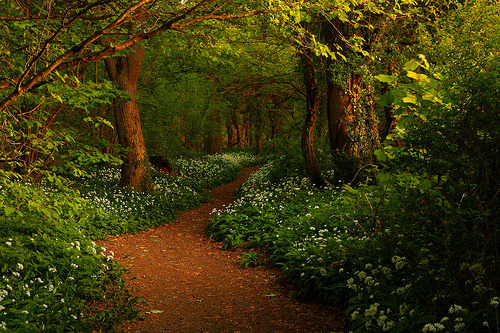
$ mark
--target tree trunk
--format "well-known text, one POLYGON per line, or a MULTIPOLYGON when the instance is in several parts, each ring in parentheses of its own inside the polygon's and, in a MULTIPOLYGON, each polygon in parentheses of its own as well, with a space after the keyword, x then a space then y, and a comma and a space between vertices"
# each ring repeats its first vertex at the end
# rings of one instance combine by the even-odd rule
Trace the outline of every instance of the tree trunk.
POLYGON ((205 150, 207 153, 212 155, 217 154, 222 154, 222 127, 220 119, 220 114, 218 110, 210 110, 211 114, 210 114, 208 123, 204 137, 205 137, 205 150))
POLYGON ((232 109, 231 111, 231 115, 232 123, 234 127, 236 132, 236 136, 237 144, 238 148, 243 148, 244 146, 243 139, 240 126, 240 122, 239 122, 237 114, 235 109, 232 109))
POLYGON ((318 115, 319 101, 319 88, 313 63, 312 64, 311 53, 308 49, 303 49, 300 57, 303 68, 303 76, 306 93, 306 117, 302 133, 301 144, 301 149, 305 164, 305 168, 312 185, 318 188, 322 188, 327 187, 327 184, 321 175, 317 159, 315 155, 313 145, 314 131, 318 115))
POLYGON ((333 156, 337 152, 344 152, 348 145, 348 136, 345 122, 343 120, 348 102, 349 97, 345 95, 342 88, 333 82, 330 72, 328 72, 327 79, 327 108, 328 130, 328 134, 331 152, 333 156))
MULTIPOLYGON (((358 74, 352 65, 345 64, 349 69, 350 75, 346 78, 334 78, 332 71, 332 60, 329 58, 327 76, 327 108, 330 148, 332 155, 340 151, 350 155, 369 159, 373 152, 373 147, 378 143, 378 129, 376 125, 377 121, 373 104, 372 92, 369 86, 364 85, 362 76, 358 74)), ((352 35, 344 23, 337 19, 332 24, 324 24, 323 34, 330 49, 334 50, 339 47, 344 56, 350 57, 349 47, 342 37, 346 38, 352 35)))
MULTIPOLYGON (((337 152, 343 152, 347 151, 348 145, 348 140, 347 127, 344 118, 347 106, 350 102, 349 97, 339 83, 335 79, 331 70, 327 70, 327 116, 328 122, 330 150, 333 156, 337 152)), ((344 55, 346 54, 348 47, 341 36, 346 34, 344 24, 339 19, 335 19, 331 24, 325 24, 323 33, 330 49, 334 50, 339 47, 344 55)), ((333 62, 338 60, 328 58, 327 65, 328 69, 332 68, 333 62)))
POLYGON ((233 126, 231 120, 228 118, 226 118, 226 122, 225 123, 226 127, 227 139, 227 147, 230 148, 231 148, 237 145, 237 140, 236 131, 233 126))
MULTIPOLYGON (((136 97, 128 99, 119 98, 115 106, 114 112, 116 128, 120 145, 127 150, 122 166, 120 186, 125 187, 129 187, 138 190, 148 190, 152 188, 152 182, 149 167, 149 163, 140 120, 139 110, 136 97)), ((143 49, 137 46, 131 48, 133 52, 124 57, 113 57, 105 59, 106 68, 110 79, 116 83, 120 90, 133 95, 137 95, 137 85, 143 61, 143 49)))
POLYGON ((255 153, 258 157, 259 156, 261 155, 262 145, 262 124, 263 126, 262 111, 260 110, 260 106, 258 106, 258 107, 254 109, 255 117, 254 121, 255 129, 255 134, 254 132, 255 138, 255 153))

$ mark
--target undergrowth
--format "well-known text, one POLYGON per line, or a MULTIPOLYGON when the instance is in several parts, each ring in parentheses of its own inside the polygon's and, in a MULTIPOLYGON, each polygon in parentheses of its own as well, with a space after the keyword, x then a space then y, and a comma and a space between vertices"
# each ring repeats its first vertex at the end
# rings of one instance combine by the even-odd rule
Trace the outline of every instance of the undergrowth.
POLYGON ((405 188, 382 186, 362 186, 356 189, 347 186, 322 191, 311 188, 307 179, 299 174, 294 176, 289 169, 283 172, 278 169, 285 164, 278 161, 269 163, 242 185, 237 201, 229 208, 214 215, 208 229, 212 238, 222 241, 226 248, 253 247, 269 252, 276 265, 280 266, 288 279, 293 282, 302 297, 317 298, 333 304, 343 304, 353 332, 429 332, 433 331, 454 332, 497 332, 499 327, 499 297, 495 286, 498 258, 495 245, 499 234, 498 225, 487 235, 466 229, 471 217, 478 221, 487 217, 465 215, 461 212, 451 213, 441 208, 429 193, 412 190, 408 183, 405 188), (287 175, 277 181, 278 174, 287 175))
POLYGON ((122 279, 123 270, 114 262, 112 252, 98 246, 92 241, 113 234, 132 233, 171 221, 177 211, 195 206, 208 198, 205 192, 212 187, 232 180, 243 167, 263 162, 246 154, 228 154, 220 156, 205 156, 193 160, 181 159, 174 162, 180 175, 174 176, 153 171, 154 189, 153 193, 139 193, 118 187, 119 170, 111 168, 95 168, 87 171, 89 178, 73 178, 71 187, 58 181, 59 187, 48 183, 40 185, 3 180, 0 186, 0 275, 0 332, 115 332, 120 322, 134 318, 137 313, 135 309, 136 299, 129 294, 122 279))

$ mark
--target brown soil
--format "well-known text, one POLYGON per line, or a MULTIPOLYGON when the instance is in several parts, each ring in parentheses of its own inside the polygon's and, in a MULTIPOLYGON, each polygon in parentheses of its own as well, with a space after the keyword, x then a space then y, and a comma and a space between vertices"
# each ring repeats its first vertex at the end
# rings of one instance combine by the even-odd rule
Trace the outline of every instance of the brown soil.
POLYGON ((133 295, 145 301, 139 306, 141 313, 138 321, 126 325, 121 328, 126 332, 212 332, 338 332, 343 331, 343 320, 341 314, 333 308, 325 305, 298 301, 293 290, 282 283, 279 270, 269 267, 241 268, 240 263, 240 252, 223 250, 221 244, 208 239, 206 229, 213 208, 221 209, 232 202, 234 192, 238 187, 257 167, 248 168, 233 182, 211 190, 213 200, 195 209, 181 213, 176 221, 153 230, 146 231, 135 235, 113 236, 100 244, 109 251, 113 251, 118 262, 128 269, 125 279, 133 295))

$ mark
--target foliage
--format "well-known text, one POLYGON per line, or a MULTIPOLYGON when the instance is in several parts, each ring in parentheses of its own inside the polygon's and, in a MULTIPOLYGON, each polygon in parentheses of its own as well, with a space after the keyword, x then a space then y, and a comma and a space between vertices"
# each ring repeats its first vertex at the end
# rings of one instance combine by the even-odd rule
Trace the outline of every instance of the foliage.
POLYGON ((185 154, 190 150, 202 151, 204 139, 212 133, 217 126, 221 126, 228 147, 251 147, 256 145, 258 131, 261 131, 263 143, 287 132, 285 128, 290 117, 290 110, 296 102, 290 98, 298 93, 289 87, 295 86, 298 79, 295 70, 295 60, 292 48, 271 32, 267 22, 252 17, 244 26, 239 21, 213 22, 201 25, 190 35, 167 34, 160 40, 149 41, 146 45, 146 57, 145 70, 139 85, 139 92, 145 139, 150 153, 168 155, 185 154), (214 112, 220 119, 214 123, 214 112))
POLYGON ((191 158, 187 159, 181 158, 174 159, 172 163, 175 170, 177 170, 180 177, 190 181, 194 184, 196 190, 200 191, 204 191, 234 180, 238 174, 244 167, 261 164, 265 158, 253 156, 247 153, 227 153, 220 155, 206 155, 199 158, 191 158))
POLYGON ((112 331, 116 324, 135 315, 135 311, 132 307, 134 300, 125 289, 121 277, 121 269, 112 262, 112 254, 105 254, 105 249, 101 249, 80 231, 81 219, 88 219, 85 206, 75 193, 9 182, 4 182, 0 189, 2 202, 1 201, 0 219, 2 226, 0 230, 0 259, 2 263, 0 285, 0 329, 12 332, 46 332, 67 331, 92 332, 97 330, 112 331))
MULTIPOLYGON (((491 39, 473 38, 478 51, 471 62, 441 63, 442 75, 437 74, 423 56, 406 64, 402 74, 393 76, 381 75, 377 79, 391 84, 391 93, 381 101, 395 104, 396 128, 377 157, 386 165, 379 170, 377 178, 379 185, 356 188, 345 186, 344 192, 316 192, 309 189, 301 191, 300 177, 294 180, 287 169, 281 181, 271 180, 267 167, 241 188, 239 201, 227 211, 216 216, 208 228, 213 238, 222 240, 228 248, 250 243, 270 251, 275 261, 296 285, 301 295, 318 297, 334 303, 344 302, 352 331, 425 331, 495 332, 500 328, 498 293, 494 282, 499 273, 497 247, 499 234, 497 198, 498 183, 495 168, 498 152, 498 92, 485 86, 497 86, 498 48, 492 47, 491 39), (476 59, 482 59, 481 66, 476 66, 476 59)), ((468 51, 467 36, 462 44, 459 37, 479 33, 494 36, 499 20, 489 20, 499 12, 479 4, 473 8, 455 12, 457 25, 445 21, 439 33, 446 36, 453 27, 453 44, 445 38, 443 47, 435 47, 433 55, 443 51, 454 53, 454 59, 461 59, 468 51), (487 27, 462 23, 476 10, 491 23, 487 27), (454 30, 462 27, 469 29, 467 33, 454 30)))
POLYGON ((149 229, 173 220, 177 212, 198 206, 202 202, 209 199, 208 190, 212 188, 235 179, 237 175, 244 167, 262 163, 262 158, 254 157, 247 153, 242 152, 219 155, 208 155, 192 158, 179 158, 171 160, 176 174, 166 174, 160 171, 152 170, 153 182, 153 191, 149 193, 142 193, 119 187, 120 170, 115 168, 96 166, 92 169, 88 170, 89 176, 73 177, 73 187, 78 189, 85 202, 85 206, 89 214, 89 218, 80 221, 82 230, 93 239, 102 238, 110 234, 136 233, 137 231, 149 229))
POLYGON ((175 161, 180 176, 173 176, 155 172, 154 177, 155 192, 150 194, 129 191, 118 187, 119 175, 117 169, 107 167, 95 168, 79 178, 73 179, 80 192, 68 189, 6 181, 0 186, 0 263, 0 331, 18 332, 75 331, 79 332, 114 331, 120 322, 135 316, 135 300, 128 293, 121 278, 123 272, 113 261, 113 253, 99 247, 91 240, 112 234, 133 233, 172 220, 175 212, 195 206, 207 197, 202 193, 223 181, 231 181, 243 167, 260 163, 263 158, 255 158, 245 153, 232 153, 219 156, 206 156, 190 160, 183 158, 175 161))
POLYGON ((226 248, 234 248, 242 245, 262 248, 270 252, 272 258, 299 290, 299 295, 318 298, 337 304, 345 304, 352 331, 418 331, 441 325, 453 330, 456 325, 468 331, 487 331, 486 322, 494 332, 498 319, 498 295, 491 283, 495 275, 494 239, 484 243, 484 235, 480 233, 464 233, 460 217, 442 209, 432 199, 432 192, 427 194, 430 200, 416 205, 412 190, 390 189, 383 186, 369 186, 356 189, 346 186, 343 190, 323 191, 312 190, 304 176, 284 176, 281 181, 271 180, 272 169, 279 168, 279 163, 270 162, 243 184, 235 204, 215 216, 208 227, 211 237, 221 240, 226 248), (446 216, 446 228, 438 228, 431 221, 446 216), (481 244, 487 247, 478 247, 474 244, 481 244))
POLYGON ((241 266, 246 267, 244 268, 257 266, 260 264, 261 260, 261 255, 258 254, 253 251, 249 251, 247 252, 243 252, 241 258, 241 263, 240 261, 241 266))

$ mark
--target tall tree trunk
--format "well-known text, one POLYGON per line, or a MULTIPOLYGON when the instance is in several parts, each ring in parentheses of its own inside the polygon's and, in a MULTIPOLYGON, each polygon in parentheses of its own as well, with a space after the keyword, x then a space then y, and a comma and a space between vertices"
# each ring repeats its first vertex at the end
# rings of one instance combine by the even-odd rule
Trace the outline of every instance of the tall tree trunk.
POLYGON ((222 126, 220 120, 220 112, 217 110, 211 110, 210 113, 209 119, 204 137, 205 139, 205 150, 207 153, 212 155, 217 154, 222 154, 222 126))
POLYGON ((231 120, 228 118, 226 118, 225 124, 226 128, 227 138, 227 147, 230 148, 231 148, 237 145, 237 142, 236 131, 233 126, 231 120))
POLYGON ((346 110, 346 106, 349 102, 348 96, 344 94, 343 89, 333 81, 332 74, 328 70, 327 79, 327 110, 328 130, 328 134, 331 153, 333 155, 337 152, 343 152, 346 150, 348 143, 348 137, 346 125, 343 120, 346 110))
POLYGON ((254 109, 255 115, 254 123, 255 127, 255 134, 254 132, 255 138, 255 153, 258 157, 261 153, 262 145, 262 124, 263 126, 262 112, 259 105, 258 107, 254 109))
POLYGON ((306 116, 302 133, 301 144, 301 149, 305 164, 306 171, 311 182, 315 187, 320 188, 327 187, 327 184, 321 175, 317 159, 314 152, 313 141, 315 127, 318 115, 319 101, 319 89, 314 66, 312 62, 310 50, 304 48, 301 52, 300 57, 303 68, 303 76, 306 93, 306 100, 307 104, 306 109, 306 116))
POLYGON ((240 123, 235 109, 232 109, 231 111, 231 115, 232 123, 235 129, 236 133, 237 144, 238 148, 243 148, 244 146, 243 140, 243 136, 241 132, 240 123))
MULTIPOLYGON (((343 152, 347 151, 348 145, 348 140, 347 127, 343 117, 346 115, 346 110, 350 102, 349 96, 340 85, 339 79, 335 79, 331 70, 327 70, 327 114, 329 134, 328 134, 331 152, 333 156, 337 152, 343 152)), ((339 46, 342 53, 346 54, 348 47, 342 38, 345 33, 344 23, 336 18, 332 23, 323 25, 323 32, 326 42, 330 49, 334 50, 339 46)), ((327 65, 329 69, 333 66, 334 59, 328 58, 327 65)))
MULTIPOLYGON (((140 120, 139 110, 136 97, 129 99, 119 98, 115 106, 114 112, 116 128, 120 145, 127 150, 122 166, 120 185, 123 187, 129 187, 138 190, 147 190, 152 188, 152 182, 149 167, 149 163, 140 120)), ((134 46, 131 53, 124 57, 112 57, 105 59, 106 68, 110 79, 116 83, 120 90, 135 95, 137 94, 137 85, 143 61, 143 49, 137 46, 134 46)))

